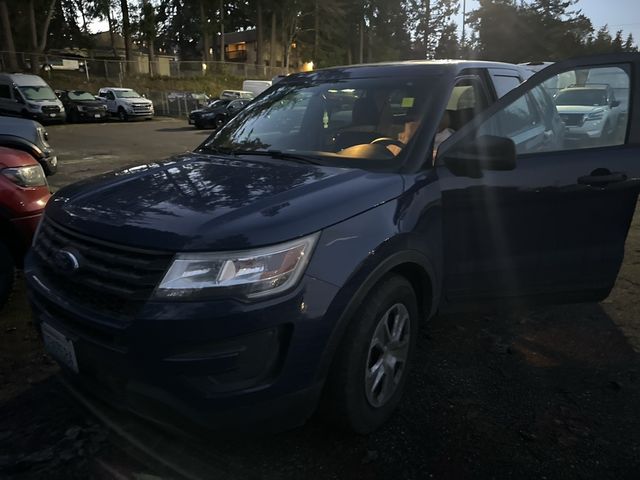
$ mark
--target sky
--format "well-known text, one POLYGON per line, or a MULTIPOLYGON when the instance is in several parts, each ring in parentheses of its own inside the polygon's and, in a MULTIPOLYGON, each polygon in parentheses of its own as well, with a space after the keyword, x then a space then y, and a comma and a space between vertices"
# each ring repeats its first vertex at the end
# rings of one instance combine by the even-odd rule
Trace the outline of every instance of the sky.
MULTIPOLYGON (((580 9, 584 15, 591 19, 593 25, 596 30, 606 24, 608 24, 609 30, 612 34, 621 29, 624 31, 624 39, 631 32, 637 45, 640 41, 640 0, 580 0, 573 9, 580 9)), ((478 7, 478 0, 466 0, 466 8, 468 12, 478 7)), ((462 11, 455 22, 460 26, 462 25, 462 11)))

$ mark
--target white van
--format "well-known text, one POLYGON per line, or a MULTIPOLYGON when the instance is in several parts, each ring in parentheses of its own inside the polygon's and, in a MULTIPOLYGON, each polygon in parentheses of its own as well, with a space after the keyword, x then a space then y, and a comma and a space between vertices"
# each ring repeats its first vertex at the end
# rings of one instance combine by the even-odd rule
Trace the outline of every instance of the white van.
POLYGON ((16 74, 0 73, 0 113, 5 115, 20 116, 37 120, 41 122, 66 121, 66 114, 63 105, 49 85, 40 76, 29 74, 16 74))
POLYGON ((267 89, 272 86, 272 81, 264 80, 244 80, 242 86, 242 90, 251 92, 255 95, 253 96, 257 96, 261 93, 267 89))

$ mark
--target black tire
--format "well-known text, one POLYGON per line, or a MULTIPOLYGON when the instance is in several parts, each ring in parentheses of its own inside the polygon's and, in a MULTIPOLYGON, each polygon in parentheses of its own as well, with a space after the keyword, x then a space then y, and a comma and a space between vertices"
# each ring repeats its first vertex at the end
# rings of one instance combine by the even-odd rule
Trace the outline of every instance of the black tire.
POLYGON ((14 259, 8 247, 0 240, 0 311, 2 309, 8 300, 14 288, 16 271, 14 259))
POLYGON ((126 121, 128 120, 128 116, 124 108, 120 107, 118 109, 118 119, 121 121, 126 121))
MULTIPOLYGON (((404 277, 391 274, 378 283, 367 296, 349 324, 333 361, 325 389, 321 410, 339 426, 360 434, 367 434, 377 429, 391 416, 401 399, 415 347, 418 327, 418 311, 415 293, 411 285, 404 277), (378 405, 374 405, 371 398, 373 390, 369 388, 367 372, 384 359, 380 360, 386 353, 380 354, 378 361, 374 362, 375 355, 374 335, 378 330, 386 313, 394 309, 398 309, 397 305, 404 305, 408 316, 406 338, 407 347, 406 360, 395 375, 399 376, 390 384, 392 389, 385 400, 378 405)), ((382 368, 386 375, 386 368, 382 368)))
POLYGON ((225 116, 221 115, 219 115, 214 118, 214 125, 215 129, 219 129, 220 128, 226 123, 225 120, 225 116))

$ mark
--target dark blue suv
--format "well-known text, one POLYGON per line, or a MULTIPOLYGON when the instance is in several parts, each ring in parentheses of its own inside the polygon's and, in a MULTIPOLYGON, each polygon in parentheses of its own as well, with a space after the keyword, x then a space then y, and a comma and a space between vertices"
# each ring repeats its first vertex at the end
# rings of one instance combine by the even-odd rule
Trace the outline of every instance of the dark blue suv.
MULTIPOLYGON (((606 298, 613 285, 623 258, 625 240, 640 188, 640 54, 622 54, 568 61, 551 66, 519 85, 527 77, 518 66, 479 62, 415 62, 344 67, 288 76, 269 89, 191 154, 98 177, 63 188, 51 199, 25 268, 34 316, 48 351, 59 361, 67 378, 117 406, 160 422, 204 424, 216 428, 263 428, 278 430, 303 423, 321 403, 338 424, 367 433, 386 420, 400 401, 421 323, 439 309, 476 307, 480 304, 591 301, 606 298), (557 88, 588 83, 594 73, 601 84, 608 76, 626 79, 626 114, 609 135, 583 143, 565 140, 565 127, 551 98, 557 88)), ((580 121, 598 130, 598 117, 586 113, 580 121)))

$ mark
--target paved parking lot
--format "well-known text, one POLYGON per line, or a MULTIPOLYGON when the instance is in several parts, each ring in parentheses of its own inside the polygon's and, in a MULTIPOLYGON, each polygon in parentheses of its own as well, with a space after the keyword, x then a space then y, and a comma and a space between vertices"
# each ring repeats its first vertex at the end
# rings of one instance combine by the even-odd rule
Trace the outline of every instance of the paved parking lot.
MULTIPOLYGON (((627 244, 625 262, 612 295, 602 303, 522 310, 518 312, 480 312, 462 315, 440 315, 422 326, 416 360, 405 399, 390 423, 370 437, 359 437, 333 431, 318 417, 305 427, 272 437, 214 435, 184 438, 157 431, 141 422, 104 410, 105 419, 116 422, 108 429, 77 403, 56 380, 56 366, 46 357, 31 326, 23 288, 0 316, 0 477, 27 478, 144 478, 144 474, 167 478, 239 478, 298 479, 355 478, 368 479, 483 478, 638 478, 640 463, 640 216, 637 212, 627 244)), ((150 161, 193 148, 206 136, 173 119, 125 124, 49 126, 51 142, 61 155, 60 173, 51 179, 53 187, 129 164, 150 161)))
POLYGON ((171 155, 192 150, 204 140, 210 132, 203 130, 195 130, 193 126, 189 126, 186 121, 166 118, 156 119, 152 121, 141 121, 122 123, 116 122, 89 124, 74 124, 52 125, 47 127, 51 144, 57 152, 60 163, 59 172, 48 180, 54 190, 74 181, 134 164, 140 164, 165 158, 171 155))

